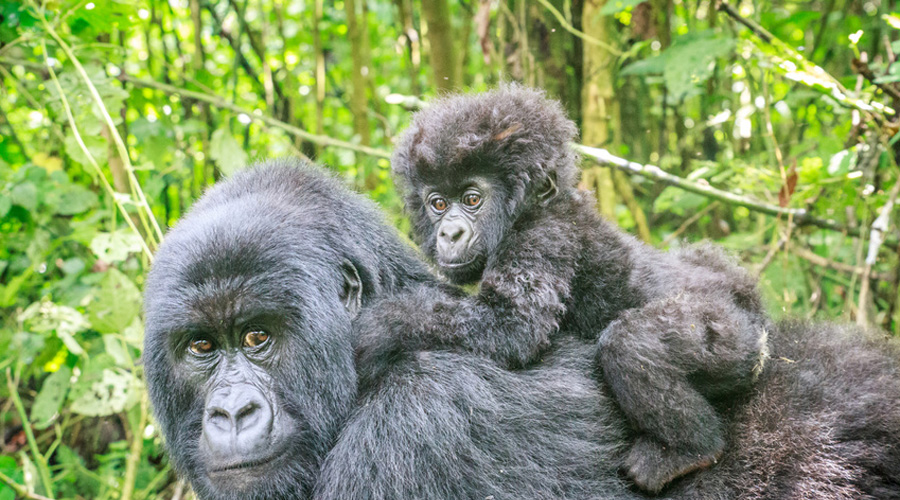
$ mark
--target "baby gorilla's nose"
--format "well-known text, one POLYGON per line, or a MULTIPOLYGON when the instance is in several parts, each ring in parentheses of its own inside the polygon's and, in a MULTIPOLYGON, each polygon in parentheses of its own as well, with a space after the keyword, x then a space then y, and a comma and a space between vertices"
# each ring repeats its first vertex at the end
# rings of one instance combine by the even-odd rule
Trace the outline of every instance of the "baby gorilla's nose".
POLYGON ((438 232, 437 245, 437 249, 441 259, 448 262, 452 262, 463 258, 468 248, 472 233, 469 224, 464 219, 453 219, 445 221, 441 224, 438 232))

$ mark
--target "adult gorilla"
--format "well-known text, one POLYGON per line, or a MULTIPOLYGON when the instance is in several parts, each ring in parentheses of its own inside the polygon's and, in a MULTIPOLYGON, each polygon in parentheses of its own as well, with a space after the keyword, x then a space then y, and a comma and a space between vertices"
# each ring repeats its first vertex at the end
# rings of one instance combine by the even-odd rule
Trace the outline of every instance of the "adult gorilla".
MULTIPOLYGON (((413 252, 381 221, 376 208, 312 167, 277 161, 240 174, 211 190, 167 238, 147 280, 145 366, 152 401, 173 462, 202 499, 314 497, 324 499, 407 498, 461 499, 484 498, 644 498, 616 474, 630 433, 615 404, 590 374, 594 347, 575 339, 562 339, 538 369, 510 373, 484 358, 451 352, 420 352, 408 358, 375 360, 389 365, 378 386, 357 389, 352 342, 382 298, 414 294, 420 300, 458 292, 436 282, 413 252)), ((664 494, 671 498, 900 498, 900 391, 896 357, 882 345, 836 327, 815 330, 788 323, 773 335, 773 357, 749 400, 729 409, 729 447, 718 465, 675 482, 664 494)))

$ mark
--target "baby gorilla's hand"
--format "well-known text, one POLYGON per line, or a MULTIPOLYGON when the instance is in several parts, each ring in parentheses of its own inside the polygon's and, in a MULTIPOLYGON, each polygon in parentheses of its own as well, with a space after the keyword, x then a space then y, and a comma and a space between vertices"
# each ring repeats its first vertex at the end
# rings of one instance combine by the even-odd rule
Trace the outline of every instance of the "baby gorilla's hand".
POLYGON ((719 440, 711 450, 680 450, 674 447, 666 446, 647 436, 640 436, 629 451, 625 459, 624 468, 627 475, 642 490, 654 495, 660 492, 668 483, 677 478, 697 470, 706 468, 716 463, 720 457, 724 448, 724 443, 719 440))
POLYGON ((385 299, 367 308, 354 322, 358 335, 356 343, 356 364, 361 387, 368 387, 378 384, 390 368, 410 354, 422 350, 440 347, 441 343, 439 332, 442 325, 447 326, 442 318, 449 312, 448 306, 437 301, 434 294, 414 293, 397 298, 385 299))

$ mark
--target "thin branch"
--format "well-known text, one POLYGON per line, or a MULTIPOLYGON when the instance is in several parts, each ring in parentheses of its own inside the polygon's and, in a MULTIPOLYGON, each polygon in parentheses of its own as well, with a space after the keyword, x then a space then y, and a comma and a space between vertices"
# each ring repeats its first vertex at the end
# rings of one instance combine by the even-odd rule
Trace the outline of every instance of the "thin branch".
MULTIPOLYGON (((156 245, 163 240, 163 233, 141 188, 136 176, 124 141, 121 137, 98 91, 84 68, 69 46, 62 39, 51 26, 44 15, 43 11, 34 6, 41 17, 41 21, 45 29, 65 53, 87 87, 100 112, 102 117, 109 128, 114 143, 122 160, 129 178, 130 187, 135 201, 139 208, 138 213, 147 231, 148 238, 156 245)), ((43 52, 46 58, 46 47, 43 52)))
POLYGON ((40 452, 23 404, 19 395, 17 385, 14 381, 9 366, 6 370, 7 386, 11 398, 21 421, 27 444, 33 456, 41 485, 46 493, 52 494, 52 481, 46 458, 40 452))
POLYGON ((760 25, 752 20, 741 16, 737 10, 727 3, 723 1, 718 1, 716 6, 717 10, 723 11, 738 22, 744 25, 766 43, 772 43, 777 38, 760 25))
POLYGON ((860 59, 854 58, 851 62, 852 69, 891 97, 895 100, 900 100, 900 92, 893 85, 876 82, 877 77, 871 69, 866 61, 860 59))
POLYGON ((884 233, 888 230, 890 221, 890 216, 893 210, 898 194, 900 194, 900 181, 897 181, 892 188, 887 201, 883 206, 880 213, 872 224, 870 233, 868 253, 865 262, 865 266, 860 293, 857 320, 857 324, 864 325, 867 323, 867 307, 869 287, 869 279, 872 272, 872 268, 877 259, 878 252, 884 240, 884 233))
MULTIPOLYGON (((695 182, 667 173, 656 166, 639 164, 613 155, 604 149, 590 147, 578 144, 571 144, 575 150, 602 165, 615 167, 625 172, 638 175, 656 181, 665 183, 696 194, 770 215, 793 215, 795 224, 800 226, 809 225, 844 233, 850 236, 860 237, 859 228, 845 226, 835 220, 818 218, 810 214, 806 209, 796 208, 783 208, 775 205, 759 202, 712 187, 704 183, 695 182)), ((118 78, 138 86, 152 88, 174 95, 180 95, 239 113, 317 144, 351 150, 381 158, 391 158, 390 152, 383 149, 359 145, 322 135, 312 134, 302 129, 271 117, 253 112, 215 95, 192 91, 161 83, 137 78, 123 73, 118 78)), ((390 95, 388 102, 392 104, 409 103, 416 107, 421 106, 421 101, 398 95, 390 95)), ((40 66, 27 61, 0 57, 0 63, 12 65, 21 65, 33 69, 40 66)), ((895 236, 886 236, 883 242, 893 246, 900 245, 900 240, 895 236)))
POLYGON ((42 43, 42 47, 46 65, 53 83, 60 97, 60 100, 76 141, 100 180, 105 190, 114 202, 123 215, 123 219, 133 232, 138 235, 142 249, 149 260, 153 262, 153 254, 146 241, 132 219, 124 204, 122 197, 117 194, 111 185, 94 157, 84 142, 77 125, 66 96, 59 82, 55 72, 48 58, 45 44, 42 43))
POLYGON ((6 485, 14 491, 16 497, 32 500, 52 500, 51 498, 29 492, 26 487, 17 483, 10 477, 0 472, 0 482, 6 485))
POLYGON ((182 96, 209 103, 220 108, 227 109, 237 113, 242 113, 254 120, 260 121, 270 126, 278 128, 313 143, 351 150, 382 158, 390 158, 390 152, 380 149, 351 143, 322 135, 311 134, 302 129, 271 117, 257 113, 237 105, 218 96, 182 89, 174 86, 152 81, 139 79, 123 73, 119 78, 138 86, 156 89, 169 94, 182 96))
MULTIPOLYGON (((590 147, 578 144, 572 144, 574 149, 602 165, 613 166, 626 172, 665 183, 687 191, 770 215, 792 215, 796 225, 811 225, 848 234, 852 236, 860 236, 860 229, 847 227, 832 219, 821 219, 810 214, 806 209, 798 208, 788 208, 756 201, 745 197, 712 187, 705 183, 693 182, 666 172, 654 165, 644 165, 614 156, 605 149, 590 147)), ((889 237, 884 241, 895 245, 898 241, 896 237, 889 237)))
POLYGON ((826 71, 822 67, 812 63, 792 47, 779 39, 755 22, 740 15, 737 10, 722 0, 717 0, 717 10, 724 12, 737 22, 750 29, 757 39, 777 50, 778 55, 769 54, 765 56, 773 63, 774 68, 790 80, 801 83, 818 92, 829 96, 836 101, 849 108, 861 110, 870 118, 883 126, 884 118, 878 114, 895 115, 895 110, 879 102, 867 102, 862 99, 849 96, 849 92, 842 85, 839 80, 826 71))
POLYGON ((660 244, 660 248, 665 248, 681 235, 685 230, 702 217, 722 204, 720 201, 714 201, 683 222, 675 231, 667 236, 660 244))
POLYGON ((124 482, 120 500, 131 500, 135 485, 137 474, 137 469, 141 459, 144 437, 144 429, 147 424, 149 405, 149 401, 145 392, 141 397, 139 415, 138 421, 136 427, 132 430, 131 443, 128 456, 126 460, 124 482))
MULTIPOLYGON (((865 268, 831 260, 821 256, 804 247, 794 246, 792 249, 793 254, 817 266, 842 272, 853 274, 862 274, 865 270, 865 268)), ((882 272, 872 271, 870 275, 874 278, 882 281, 891 282, 895 281, 895 276, 890 273, 882 272)))
POLYGON ((617 56, 621 56, 624 54, 611 45, 593 37, 577 29, 569 23, 561 13, 547 0, 538 0, 538 2, 546 8, 557 20, 564 29, 579 38, 587 42, 601 47, 613 54, 617 56))

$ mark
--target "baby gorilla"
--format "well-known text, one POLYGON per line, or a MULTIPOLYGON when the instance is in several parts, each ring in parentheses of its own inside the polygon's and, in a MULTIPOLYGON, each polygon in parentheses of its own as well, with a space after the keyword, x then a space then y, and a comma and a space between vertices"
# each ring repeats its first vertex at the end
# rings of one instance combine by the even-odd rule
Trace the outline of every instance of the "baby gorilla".
MULTIPOLYGON (((592 196, 576 190, 577 158, 568 145, 577 131, 560 106, 537 91, 513 85, 478 95, 447 97, 418 113, 401 140, 393 158, 393 171, 405 190, 405 201, 413 221, 415 235, 423 250, 455 284, 481 282, 476 296, 402 302, 380 311, 379 328, 368 329, 358 345, 359 366, 378 366, 370 360, 423 350, 460 348, 486 355, 513 369, 537 363, 553 338, 561 334, 599 339, 598 362, 601 373, 638 435, 623 463, 626 473, 641 488, 654 494, 675 478, 716 462, 725 447, 723 421, 717 409, 749 390, 767 356, 766 334, 769 323, 753 280, 713 246, 703 246, 666 254, 644 245, 599 217, 592 196), (426 324, 421 324, 422 310, 434 311, 426 324)), ((362 372, 361 384, 377 384, 380 374, 362 372)))

